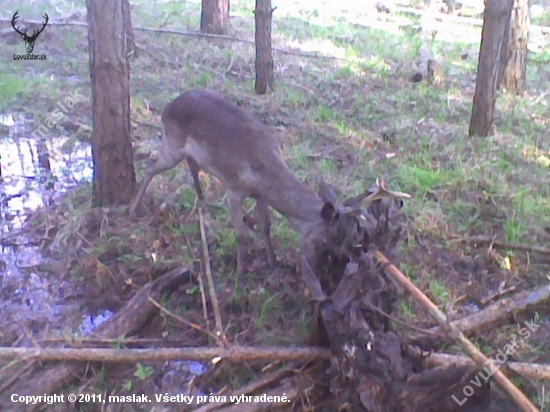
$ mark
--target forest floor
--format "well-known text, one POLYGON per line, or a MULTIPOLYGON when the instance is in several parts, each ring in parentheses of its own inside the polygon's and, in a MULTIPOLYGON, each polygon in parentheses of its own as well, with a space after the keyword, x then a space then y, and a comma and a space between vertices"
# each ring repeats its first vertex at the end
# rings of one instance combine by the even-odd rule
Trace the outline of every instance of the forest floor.
MULTIPOLYGON (((340 199, 360 193, 382 175, 390 187, 414 196, 406 202, 407 228, 403 241, 400 267, 452 320, 471 314, 502 297, 550 282, 550 96, 549 36, 534 32, 530 46, 527 93, 522 96, 499 94, 493 136, 473 139, 467 136, 475 81, 481 27, 446 21, 434 23, 437 30, 430 47, 441 67, 442 81, 435 85, 408 81, 416 67, 421 38, 419 17, 411 13, 377 13, 374 7, 348 11, 324 4, 306 6, 282 1, 274 13, 273 32, 276 83, 274 92, 266 96, 254 95, 254 28, 253 1, 232 2, 230 41, 136 29, 137 55, 131 62, 131 114, 137 173, 141 179, 149 152, 158 147, 161 111, 165 104, 186 89, 207 88, 229 98, 270 126, 282 143, 285 157, 294 172, 317 192, 321 182, 335 185, 340 199), (546 253, 536 253, 536 246, 547 249, 546 253)), ((92 210, 89 205, 92 183, 82 183, 66 192, 54 205, 28 214, 27 237, 52 235, 43 247, 59 261, 63 279, 72 281, 73 297, 92 315, 107 309, 114 311, 143 284, 167 270, 181 265, 198 272, 202 255, 195 195, 187 168, 184 164, 155 178, 146 195, 147 213, 137 221, 129 221, 126 210, 92 210)), ((298 273, 297 236, 282 217, 275 213, 272 231, 280 268, 269 271, 260 234, 252 231, 247 256, 248 282, 236 289, 235 263, 236 239, 230 225, 225 190, 216 180, 204 175, 202 181, 208 204, 206 214, 213 270, 230 341, 243 344, 298 345, 307 343, 311 313, 298 273)), ((35 45, 49 56, 47 62, 9 62, 10 54, 23 52, 21 40, 7 45, 8 57, 0 62, 0 112, 21 112, 37 126, 71 90, 78 89, 84 96, 56 130, 68 139, 63 150, 70 151, 78 141, 89 142, 91 127, 91 99, 86 28, 71 25, 47 28, 35 45)), ((514 356, 517 361, 550 363, 550 306, 511 316, 506 323, 475 333, 472 339, 488 355, 512 340, 518 324, 532 318, 540 327, 514 356)), ((198 30, 201 2, 152 2, 132 1, 133 26, 185 32, 198 30)), ((162 377, 162 363, 151 362, 137 367, 118 366, 90 384, 99 391, 117 384, 120 393, 151 391, 162 377)), ((168 317, 159 318, 139 334, 141 338, 166 337, 185 346, 207 345, 206 336, 168 317)), ((203 323, 198 287, 184 284, 162 304, 193 323, 203 323)), ((435 325, 428 314, 409 297, 400 300, 398 317, 406 323, 426 328, 435 325)), ((517 382, 543 410, 550 410, 549 384, 517 382)), ((229 384, 239 386, 250 379, 258 367, 234 367, 229 384)), ((14 335, 2 333, 0 339, 3 346, 12 345, 14 335)), ((549 13, 534 23, 550 25, 549 13)), ((208 392, 228 381, 211 381, 208 392)), ((85 22, 84 13, 73 18, 85 22)))

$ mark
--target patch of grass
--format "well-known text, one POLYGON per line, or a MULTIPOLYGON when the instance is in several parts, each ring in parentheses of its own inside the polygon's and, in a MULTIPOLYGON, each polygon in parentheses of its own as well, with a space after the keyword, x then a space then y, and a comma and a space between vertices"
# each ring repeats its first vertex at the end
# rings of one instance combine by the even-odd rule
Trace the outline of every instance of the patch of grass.
POLYGON ((450 173, 440 170, 432 170, 414 166, 401 166, 396 173, 399 180, 404 187, 412 187, 421 192, 424 193, 438 186, 441 186, 447 183, 452 179, 452 175, 450 173))
MULTIPOLYGON (((0 78, 0 110, 5 111, 12 109, 12 103, 20 93, 26 92, 28 85, 27 81, 19 75, 4 73, 0 78)), ((5 69, 0 67, 0 71, 5 69)))
POLYGON ((513 194, 511 209, 508 214, 508 218, 504 224, 505 234, 507 241, 511 243, 515 243, 519 242, 524 238, 528 231, 530 226, 545 220, 547 215, 544 213, 549 209, 543 207, 540 200, 530 194, 529 191, 523 191, 513 194))
POLYGON ((443 305, 449 302, 450 298, 450 295, 446 286, 442 284, 439 280, 434 278, 435 277, 430 277, 429 287, 432 295, 434 299, 438 304, 443 305))
POLYGON ((149 378, 150 377, 155 373, 155 369, 151 366, 146 366, 140 363, 136 364, 136 369, 134 375, 136 377, 140 380, 144 380, 149 378))
POLYGON ((550 10, 544 9, 543 6, 539 5, 538 4, 535 15, 531 17, 531 25, 549 26, 550 24, 550 10))
POLYGON ((279 300, 282 294, 283 293, 278 293, 271 295, 264 289, 260 289, 258 292, 262 298, 263 303, 260 308, 260 312, 258 316, 253 320, 258 327, 262 327, 273 314, 278 312, 282 309, 279 300))
POLYGON ((398 310, 398 314, 400 319, 410 320, 415 319, 415 313, 408 299, 401 299, 399 302, 398 310))
POLYGON ((326 106, 322 105, 317 107, 315 111, 312 114, 312 120, 316 122, 323 123, 327 123, 334 119, 336 116, 333 110, 326 106))
MULTIPOLYGON (((226 95, 240 106, 264 119, 283 141, 285 158, 298 177, 317 189, 316 183, 324 179, 340 188, 342 198, 358 193, 373 183, 376 176, 383 175, 391 188, 413 194, 414 198, 407 202, 409 241, 401 249, 414 263, 404 262, 402 269, 410 274, 435 273, 431 265, 446 263, 447 255, 431 255, 436 246, 447 252, 453 248, 463 252, 463 246, 452 242, 452 236, 494 235, 508 242, 531 243, 540 238, 550 215, 550 187, 547 167, 536 160, 550 154, 548 111, 550 100, 541 90, 548 89, 549 48, 529 54, 529 92, 524 96, 499 95, 494 137, 467 138, 474 82, 478 36, 473 44, 456 35, 453 41, 438 36, 430 46, 440 60, 445 78, 443 85, 411 84, 407 80, 414 70, 421 41, 418 18, 405 15, 391 16, 367 16, 364 11, 344 10, 335 2, 296 5, 284 1, 274 14, 273 34, 274 46, 299 53, 315 53, 340 59, 309 58, 275 52, 276 84, 275 93, 257 97, 254 93, 254 45, 245 43, 136 31, 138 43, 144 50, 132 64, 132 118, 139 143, 149 138, 156 143, 162 107, 184 90, 206 87, 226 95)), ((109 272, 134 274, 132 286, 119 286, 124 293, 145 280, 138 275, 184 264, 193 267, 201 253, 197 215, 179 216, 176 211, 190 212, 196 196, 185 164, 156 177, 147 192, 157 206, 164 202, 170 205, 132 228, 115 225, 113 215, 90 216, 88 204, 91 185, 84 185, 78 202, 70 192, 61 210, 54 247, 63 251, 80 245, 86 253, 69 272, 83 282, 97 281, 109 287, 109 272), (167 240, 154 263, 151 257, 152 244, 161 237, 167 240), (102 266, 95 262, 102 255, 102 266)), ((53 104, 76 85, 89 88, 85 32, 72 28, 59 28, 64 34, 50 43, 61 52, 34 70, 19 72, 15 65, 0 62, 0 109, 9 110, 18 104, 39 121, 49 112, 43 108, 53 104)), ((262 279, 250 276, 246 285, 230 299, 232 320, 244 317, 248 328, 233 324, 243 342, 264 339, 281 342, 279 324, 302 330, 308 324, 305 310, 291 308, 299 313, 291 320, 280 290, 269 286, 267 269, 262 279)), ((207 175, 201 180, 208 202, 206 214, 214 274, 220 292, 233 282, 237 244, 222 189, 207 175)), ((181 31, 197 30, 200 22, 200 2, 150 2, 138 0, 132 2, 132 16, 135 26, 163 27, 181 31)), ((273 212, 272 234, 280 262, 295 267, 293 253, 300 241, 283 216, 273 212)), ((232 37, 254 39, 253 0, 232 2, 232 37)), ((439 305, 447 305, 460 287, 429 276, 429 291, 439 305)), ((408 298, 398 303, 399 316, 412 321, 422 317, 408 298)), ((179 309, 191 312, 200 305, 197 289, 192 285, 179 309)), ((264 253, 260 234, 250 232, 249 253, 264 253)), ((138 380, 130 376, 125 387, 134 389, 149 372, 141 365, 138 380)), ((90 124, 89 102, 78 120, 90 124)), ((486 270, 496 276, 493 261, 486 270)), ((516 253, 514 263, 523 258, 516 253)), ((165 300, 167 308, 175 303, 165 300)))
POLYGON ((186 187, 181 190, 179 199, 178 203, 182 205, 190 206, 195 204, 197 197, 196 191, 195 191, 194 187, 186 187))
POLYGON ((228 227, 224 229, 219 225, 218 227, 221 231, 218 237, 217 235, 218 241, 218 248, 220 254, 232 255, 236 256, 237 246, 238 246, 237 242, 236 233, 228 227))
POLYGON ((451 214, 455 220, 457 229, 462 233, 463 233, 482 228, 482 223, 480 220, 481 212, 482 212, 481 208, 468 202, 458 199, 446 209, 446 213, 451 214))

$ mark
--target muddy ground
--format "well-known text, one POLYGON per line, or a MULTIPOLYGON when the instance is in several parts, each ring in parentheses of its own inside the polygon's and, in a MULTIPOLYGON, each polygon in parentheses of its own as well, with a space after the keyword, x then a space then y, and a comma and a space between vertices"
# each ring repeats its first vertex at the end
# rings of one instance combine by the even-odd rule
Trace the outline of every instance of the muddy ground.
MULTIPOLYGON (((499 299, 549 282, 550 254, 532 248, 550 248, 549 172, 540 159, 549 156, 547 99, 548 61, 533 51, 529 92, 521 97, 501 96, 495 135, 483 141, 470 141, 466 136, 477 58, 477 44, 441 41, 433 46, 440 54, 446 77, 440 86, 415 85, 408 82, 418 43, 414 17, 375 15, 373 25, 349 24, 332 35, 305 7, 300 19, 283 15, 274 24, 274 43, 299 55, 276 53, 278 87, 272 96, 260 97, 253 95, 253 48, 247 43, 198 39, 184 36, 135 32, 141 49, 132 64, 132 122, 137 171, 141 177, 149 153, 156 145, 162 107, 181 89, 209 87, 239 104, 271 127, 284 146, 286 158, 297 175, 317 191, 322 181, 336 185, 340 199, 360 192, 383 173, 392 186, 414 195, 404 208, 407 222, 401 249, 400 267, 453 320, 475 313, 499 299), (312 41, 331 41, 334 59, 301 57, 312 41), (382 30, 384 24, 402 32, 391 35, 382 30), (390 51, 387 43, 395 46, 399 52, 390 51)), ((197 275, 203 268, 196 200, 190 178, 184 165, 157 178, 149 188, 141 218, 131 221, 126 208, 91 210, 90 157, 80 145, 88 145, 90 133, 90 98, 85 29, 58 26, 41 45, 51 58, 44 66, 30 68, 28 76, 38 74, 33 87, 3 98, 13 109, 4 108, 2 133, 23 166, 19 169, 3 167, 0 279, 0 346, 45 346, 62 343, 74 345, 129 300, 145 284, 177 266, 190 268, 192 276, 161 303, 194 324, 204 324, 197 275), (69 112, 46 143, 51 155, 53 188, 39 175, 37 147, 29 135, 63 96, 78 87, 85 97, 69 112), (30 206, 35 197, 40 199, 38 209, 30 206), (20 191, 16 182, 25 181, 20 191)), ((230 228, 224 188, 212 178, 201 176, 207 199, 205 214, 214 278, 230 342, 245 345, 304 345, 310 341, 312 307, 299 276, 298 240, 282 217, 276 215, 273 231, 279 269, 267 269, 265 252, 250 211, 251 237, 247 252, 248 279, 236 288, 235 262, 236 240, 230 228)), ((209 393, 226 385, 239 387, 261 375, 262 364, 234 364, 215 369, 184 362, 153 362, 136 365, 92 365, 73 390, 126 393, 182 392, 209 393)), ((550 308, 543 304, 476 332, 472 338, 487 355, 508 343, 522 321, 534 319, 541 327, 513 357, 516 361, 542 363, 550 362, 550 308)), ((209 345, 208 336, 168 316, 157 315, 138 333, 119 344, 124 347, 209 345)), ((408 296, 399 301, 399 317, 404 323, 426 328, 435 325, 430 316, 408 296)), ((547 384, 516 378, 516 383, 545 411, 548 407, 547 384)), ((236 4, 233 24, 240 37, 253 38, 248 4, 236 4)), ((135 2, 135 26, 149 25, 154 14, 147 4, 135 2)), ((161 6, 171 28, 187 31, 166 5, 161 6)), ((183 19, 192 29, 197 5, 187 5, 183 19)), ((302 401, 294 410, 314 408, 322 394, 302 401)), ((5 80, 13 82, 23 76, 8 65, 5 80)), ((449 343, 439 350, 460 353, 449 343)), ((408 328, 395 325, 407 337, 408 328)), ((84 346, 106 346, 96 341, 84 346)), ((10 47, 21 48, 17 38, 10 47)), ((0 363, 0 372, 11 370, 0 363)))

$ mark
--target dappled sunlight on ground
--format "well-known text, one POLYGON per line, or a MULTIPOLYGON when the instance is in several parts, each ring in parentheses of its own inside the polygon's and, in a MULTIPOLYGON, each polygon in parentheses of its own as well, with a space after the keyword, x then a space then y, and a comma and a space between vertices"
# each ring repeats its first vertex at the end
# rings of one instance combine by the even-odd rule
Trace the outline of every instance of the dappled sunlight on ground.
MULTIPOLYGON (((427 41, 442 68, 443 80, 436 86, 408 81, 418 65, 418 50, 423 40, 420 15, 409 12, 377 13, 374 2, 300 1, 274 1, 273 46, 288 52, 275 51, 275 91, 264 96, 254 95, 254 44, 243 42, 135 31, 140 53, 131 63, 131 121, 137 175, 141 178, 151 151, 159 150, 160 113, 164 105, 183 90, 209 88, 238 104, 273 129, 291 169, 316 191, 325 183, 333 184, 339 199, 360 193, 383 175, 391 188, 414 195, 405 205, 407 224, 402 261, 405 272, 452 316, 458 317, 481 310, 484 300, 504 285, 521 290, 547 283, 549 256, 519 249, 490 247, 491 238, 525 246, 550 246, 549 115, 549 62, 542 47, 529 65, 529 92, 518 97, 501 93, 497 103, 494 135, 485 139, 467 138, 479 47, 480 25, 451 22, 458 14, 433 20, 434 36, 427 41), (489 243, 469 243, 465 240, 477 236, 489 237, 489 243)), ((37 142, 29 136, 45 115, 76 84, 89 92, 87 35, 80 26, 51 29, 52 40, 39 44, 48 52, 48 61, 33 72, 0 61, 0 69, 10 94, 0 100, 0 149, 2 172, 0 199, 16 195, 2 206, 0 239, 5 248, 0 259, 0 310, 12 325, 1 341, 9 346, 26 333, 17 322, 30 318, 32 333, 47 333, 41 327, 55 317, 56 333, 78 336, 118 310, 143 285, 174 267, 189 267, 193 276, 161 304, 199 324, 204 322, 196 276, 202 268, 202 250, 195 193, 186 164, 157 176, 149 187, 139 218, 130 221, 125 207, 99 210, 90 208, 91 170, 88 128, 91 124, 90 102, 83 102, 76 116, 46 138, 55 197, 44 197, 46 182, 40 183, 37 142)), ((269 271, 251 203, 247 204, 250 226, 246 265, 249 271, 243 293, 234 291, 236 239, 231 229, 226 190, 215 179, 201 176, 206 198, 205 212, 208 243, 217 290, 228 321, 228 333, 238 343, 300 344, 306 342, 311 318, 309 299, 299 278, 298 239, 281 216, 274 217, 272 232, 280 268, 269 271)), ((177 2, 132 0, 132 17, 138 26, 163 28, 183 32, 198 30, 201 1, 177 2)), ((207 336, 166 316, 156 317, 139 338, 177 340, 179 344, 207 345, 207 336)), ((254 40, 253 1, 232 1, 234 20, 229 36, 254 40)), ((190 379, 175 372, 200 374, 193 365, 152 366, 152 376, 138 382, 149 390, 165 378, 190 379)), ((509 337, 510 323, 477 333, 479 344, 496 348, 509 337)), ((431 317, 404 297, 402 319, 412 325, 432 326, 431 317)), ((526 349, 517 357, 548 360, 549 344, 541 339, 532 351, 526 349)), ((112 387, 125 392, 124 382, 136 382, 135 369, 121 367, 112 387)), ((223 384, 241 375, 247 378, 257 370, 244 368, 238 372, 222 370, 223 384)), ((549 307, 539 307, 535 313, 546 322, 549 307)), ((416 10, 418 2, 387 2, 416 10)), ((482 1, 463 1, 473 14, 482 1)), ((548 40, 539 35, 536 43, 548 47, 548 40)), ((205 387, 217 389, 222 384, 207 381, 205 387)))

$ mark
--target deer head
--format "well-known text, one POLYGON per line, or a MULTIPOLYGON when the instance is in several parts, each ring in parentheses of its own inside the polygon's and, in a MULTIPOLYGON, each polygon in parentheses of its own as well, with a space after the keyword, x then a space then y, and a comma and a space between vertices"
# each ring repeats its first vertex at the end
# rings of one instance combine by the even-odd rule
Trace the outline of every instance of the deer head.
POLYGON ((19 30, 19 26, 15 26, 18 15, 18 11, 16 11, 12 18, 12 26, 17 33, 19 33, 26 44, 26 48, 27 54, 33 53, 34 45, 35 41, 39 35, 44 29, 49 21, 49 17, 46 13, 44 14, 45 22, 43 23, 43 27, 39 30, 33 30, 33 34, 31 36, 27 35, 27 29, 24 33, 19 30))

